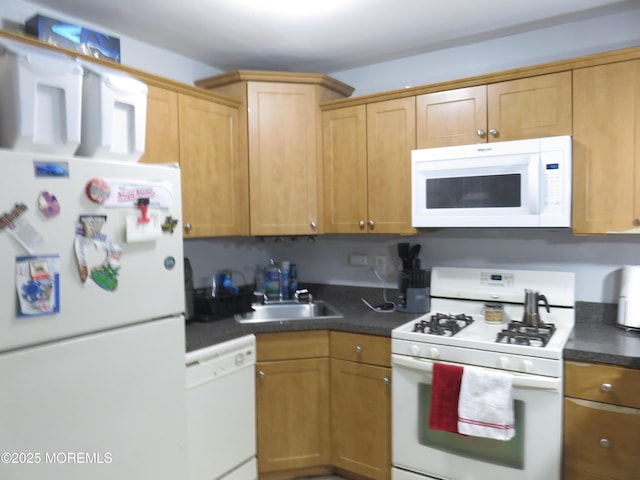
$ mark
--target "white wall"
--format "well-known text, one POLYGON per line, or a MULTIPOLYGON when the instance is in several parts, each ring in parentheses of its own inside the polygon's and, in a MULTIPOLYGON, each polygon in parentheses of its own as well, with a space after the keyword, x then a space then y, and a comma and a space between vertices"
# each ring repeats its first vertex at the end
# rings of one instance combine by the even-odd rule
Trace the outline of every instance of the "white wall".
POLYGON ((333 77, 356 88, 354 95, 362 95, 462 78, 570 58, 640 45, 640 1, 636 9, 628 12, 558 26, 461 47, 448 49, 350 70, 330 73, 333 77))
POLYGON ((92 25, 64 14, 59 14, 52 10, 20 0, 1 0, 0 5, 0 19, 3 30, 13 30, 24 25, 26 20, 37 13, 83 25, 89 28, 116 36, 120 39, 121 55, 121 63, 126 66, 184 83, 193 84, 194 80, 222 73, 220 70, 168 51, 143 43, 114 31, 109 31, 97 25, 92 25))

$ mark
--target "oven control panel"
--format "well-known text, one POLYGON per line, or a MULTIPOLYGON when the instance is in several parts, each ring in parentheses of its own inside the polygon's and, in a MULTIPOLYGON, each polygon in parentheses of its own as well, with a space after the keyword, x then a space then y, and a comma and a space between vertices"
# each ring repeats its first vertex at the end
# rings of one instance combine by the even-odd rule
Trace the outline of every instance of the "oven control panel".
POLYGON ((421 362, 428 362, 436 361, 470 365, 526 374, 538 375, 559 378, 563 376, 563 366, 561 361, 555 359, 541 358, 497 352, 452 347, 447 345, 431 344, 392 339, 392 353, 400 355, 410 357, 421 362))
POLYGON ((514 276, 512 273, 486 272, 482 271, 481 274, 481 285, 486 286, 512 287, 514 284, 514 276))

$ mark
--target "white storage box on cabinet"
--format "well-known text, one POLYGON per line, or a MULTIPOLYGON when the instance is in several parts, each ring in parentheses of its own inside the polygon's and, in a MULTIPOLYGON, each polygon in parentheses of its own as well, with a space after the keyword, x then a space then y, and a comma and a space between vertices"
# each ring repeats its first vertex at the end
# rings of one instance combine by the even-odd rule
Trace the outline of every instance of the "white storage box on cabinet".
POLYGON ((144 152, 145 144, 147 101, 148 88, 144 83, 122 72, 78 59, 84 70, 82 102, 81 142, 76 154, 80 156, 111 158, 137 162, 144 152))
POLYGON ((83 69, 67 55, 12 41, 3 38, 0 42, 0 146, 4 148, 25 151, 73 155, 80 142, 83 69))

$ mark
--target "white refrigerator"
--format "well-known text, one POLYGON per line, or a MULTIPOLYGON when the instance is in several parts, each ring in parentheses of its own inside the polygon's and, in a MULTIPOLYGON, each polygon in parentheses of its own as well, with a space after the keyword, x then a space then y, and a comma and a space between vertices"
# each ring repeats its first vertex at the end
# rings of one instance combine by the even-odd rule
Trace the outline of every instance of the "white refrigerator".
POLYGON ((100 480, 179 479, 186 477, 186 412, 184 358, 184 287, 180 173, 177 167, 73 157, 67 158, 0 150, 0 479, 30 479, 100 480))

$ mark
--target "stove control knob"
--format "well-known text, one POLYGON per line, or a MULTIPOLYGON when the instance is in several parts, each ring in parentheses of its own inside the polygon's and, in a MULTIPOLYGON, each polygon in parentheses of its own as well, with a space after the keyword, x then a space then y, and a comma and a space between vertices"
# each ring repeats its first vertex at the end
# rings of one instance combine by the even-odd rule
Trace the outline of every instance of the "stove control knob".
POLYGON ((414 344, 412 344, 411 347, 411 354, 415 356, 418 356, 420 352, 420 349, 418 345, 414 344))
POLYGON ((500 357, 498 361, 498 366, 503 369, 507 369, 509 366, 509 358, 507 357, 500 357))
POLYGON ((526 372, 527 373, 532 373, 533 371, 533 362, 530 360, 524 360, 522 363, 522 371, 526 372))
POLYGON ((431 358, 437 359, 440 358, 440 353, 438 349, 434 347, 431 347, 430 350, 430 354, 431 358))

